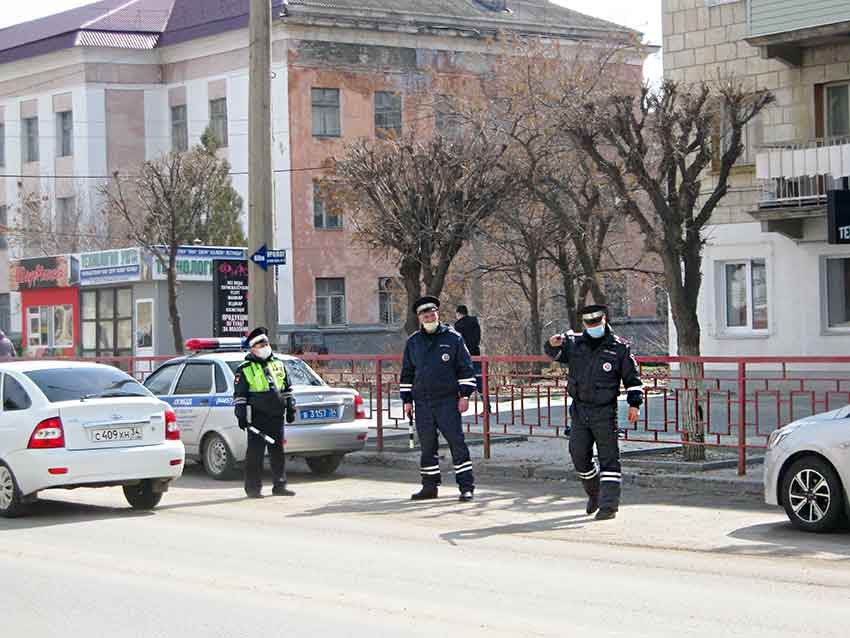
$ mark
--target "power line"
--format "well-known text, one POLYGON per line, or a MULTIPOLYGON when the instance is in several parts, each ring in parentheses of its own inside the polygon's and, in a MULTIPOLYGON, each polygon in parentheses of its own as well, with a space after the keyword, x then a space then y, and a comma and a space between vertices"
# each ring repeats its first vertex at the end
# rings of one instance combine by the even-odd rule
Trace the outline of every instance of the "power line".
MULTIPOLYGON (((0 178, 27 179, 113 179, 117 175, 54 175, 32 174, 13 174, 6 173, 0 174, 0 178)), ((303 167, 299 168, 277 169, 271 171, 276 174, 283 173, 289 173, 327 170, 327 167, 303 167)), ((233 176, 238 176, 249 175, 249 171, 232 171, 227 174, 233 176)), ((139 175, 120 173, 116 177, 123 178, 136 178, 141 176, 139 175)))

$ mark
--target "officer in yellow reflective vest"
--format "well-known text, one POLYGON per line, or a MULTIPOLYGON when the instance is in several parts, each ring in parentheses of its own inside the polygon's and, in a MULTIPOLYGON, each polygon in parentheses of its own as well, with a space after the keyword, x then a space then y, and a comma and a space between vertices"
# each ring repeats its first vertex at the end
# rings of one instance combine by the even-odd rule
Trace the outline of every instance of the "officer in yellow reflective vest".
POLYGON ((246 431, 250 424, 262 433, 274 439, 274 443, 268 443, 261 435, 248 431, 247 449, 245 463, 245 490, 248 498, 261 498, 263 457, 267 448, 274 480, 272 495, 291 496, 295 493, 286 488, 285 461, 283 447, 285 418, 287 423, 291 423, 296 419, 290 383, 283 362, 273 356, 266 328, 258 327, 249 334, 247 339, 250 350, 236 372, 234 398, 235 413, 239 427, 246 431))

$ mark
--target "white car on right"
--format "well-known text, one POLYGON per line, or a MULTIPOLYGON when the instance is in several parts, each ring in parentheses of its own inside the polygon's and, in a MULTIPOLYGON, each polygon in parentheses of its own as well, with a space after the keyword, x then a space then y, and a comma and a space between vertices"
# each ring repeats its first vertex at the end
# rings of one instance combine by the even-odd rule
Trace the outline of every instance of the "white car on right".
POLYGON ((812 532, 830 532, 850 521, 850 501, 847 496, 850 483, 850 404, 838 409, 799 419, 771 433, 768 442, 764 465, 764 486, 766 503, 783 507, 793 525, 802 530, 812 532))

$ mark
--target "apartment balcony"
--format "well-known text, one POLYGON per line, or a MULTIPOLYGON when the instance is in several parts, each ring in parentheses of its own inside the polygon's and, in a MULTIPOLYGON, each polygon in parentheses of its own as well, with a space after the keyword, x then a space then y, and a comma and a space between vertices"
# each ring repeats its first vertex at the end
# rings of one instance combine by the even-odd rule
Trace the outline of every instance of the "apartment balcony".
POLYGON ((781 233, 795 239, 803 239, 803 224, 809 218, 826 218, 827 193, 831 190, 847 190, 850 186, 850 136, 808 141, 804 143, 792 143, 764 146, 756 156, 756 175, 761 191, 757 210, 749 212, 753 217, 762 222, 764 230, 781 233))
POLYGON ((747 0, 748 35, 745 39, 749 44, 759 47, 763 58, 777 58, 793 66, 801 66, 803 49, 841 42, 845 42, 850 32, 850 3, 846 0, 747 0))

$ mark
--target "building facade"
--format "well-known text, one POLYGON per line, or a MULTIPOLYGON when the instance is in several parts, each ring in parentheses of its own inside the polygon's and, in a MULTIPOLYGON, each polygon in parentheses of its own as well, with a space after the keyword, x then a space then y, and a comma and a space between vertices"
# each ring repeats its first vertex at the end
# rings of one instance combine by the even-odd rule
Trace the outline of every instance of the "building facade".
MULTIPOLYGON (((465 79, 486 70, 488 57, 503 50, 502 33, 531 34, 573 42, 598 42, 635 35, 627 30, 544 1, 459 0, 424 3, 418 0, 338 0, 331 5, 320 0, 272 1, 272 120, 274 185, 275 247, 287 250, 287 265, 277 269, 279 334, 284 347, 345 352, 380 352, 399 337, 405 301, 394 263, 367 253, 355 243, 350 218, 325 209, 315 187, 325 161, 340 154, 347 143, 389 132, 402 134, 421 122, 421 112, 411 106, 410 95, 432 81, 434 91, 455 92, 465 79)), ((107 0, 0 31, 0 114, 4 145, 0 207, 6 206, 12 258, 105 248, 90 245, 95 240, 110 240, 98 226, 98 183, 117 172, 131 175, 140 162, 196 145, 207 126, 216 134, 231 165, 235 188, 248 203, 248 0, 221 3, 198 0, 133 0, 119 5, 107 0), (48 236, 77 243, 61 250, 44 250, 37 240, 48 236), (45 232, 34 233, 33 208, 45 232)), ((450 121, 431 112, 432 126, 450 121)))
MULTIPOLYGON (((702 353, 717 355, 828 355, 843 352, 850 344, 850 246, 830 242, 827 203, 830 191, 847 191, 850 169, 850 7, 840 0, 810 0, 804 3, 787 0, 664 0, 664 65, 666 78, 689 83, 731 75, 753 90, 770 90, 777 98, 746 130, 744 155, 733 170, 729 195, 721 202, 706 233, 699 312, 702 329, 702 353)), ((716 143, 723 145, 723 122, 720 114, 716 143)), ((713 175, 705 178, 704 188, 710 187, 713 175)))

